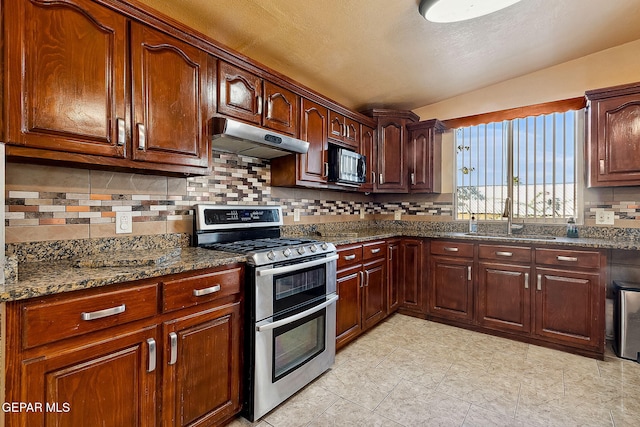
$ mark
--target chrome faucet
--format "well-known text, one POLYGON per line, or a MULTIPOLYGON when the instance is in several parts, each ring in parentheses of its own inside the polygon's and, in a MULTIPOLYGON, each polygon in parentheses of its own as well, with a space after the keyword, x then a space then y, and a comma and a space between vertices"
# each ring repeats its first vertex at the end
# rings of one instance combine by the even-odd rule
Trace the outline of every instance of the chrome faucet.
POLYGON ((513 230, 522 230, 525 225, 513 225, 513 214, 512 197, 505 197, 505 204, 504 211, 502 215, 503 218, 507 218, 507 234, 510 235, 513 233, 513 230))

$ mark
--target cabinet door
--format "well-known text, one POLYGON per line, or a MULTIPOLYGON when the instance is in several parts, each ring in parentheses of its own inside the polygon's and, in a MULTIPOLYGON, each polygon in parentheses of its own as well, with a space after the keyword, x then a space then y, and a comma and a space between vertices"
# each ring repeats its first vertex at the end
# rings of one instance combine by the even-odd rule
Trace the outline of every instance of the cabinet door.
POLYGON ((328 110, 318 104, 303 98, 301 102, 301 111, 300 138, 305 141, 309 142, 309 148, 307 154, 299 154, 299 180, 320 183, 327 183, 327 157, 328 141, 327 137, 328 119, 328 110))
POLYGON ((387 314, 390 314, 396 311, 400 305, 400 298, 401 274, 404 267, 401 256, 401 245, 399 240, 389 241, 387 250, 388 270, 388 291, 387 314))
POLYGON ((209 56, 203 51, 141 24, 131 23, 131 49, 133 74, 133 116, 134 120, 132 158, 139 161, 201 167, 209 167, 210 147, 207 123, 209 117, 207 92, 211 81, 208 66, 209 56))
POLYGON ((278 131, 297 137, 298 125, 298 112, 299 96, 290 91, 265 80, 264 85, 264 105, 263 109, 264 113, 263 122, 263 126, 278 131))
POLYGON ((386 317, 387 289, 386 258, 380 258, 374 261, 363 264, 364 281, 363 292, 363 327, 367 329, 386 317))
POLYGON ((408 192, 408 184, 405 174, 405 153, 404 149, 405 129, 404 122, 391 119, 381 119, 378 128, 378 145, 377 154, 378 168, 377 166, 378 177, 377 190, 392 190, 396 192, 408 192))
POLYGON ((359 150, 360 145, 361 141, 360 128, 360 124, 352 119, 345 117, 344 121, 345 131, 344 142, 356 151, 359 150))
POLYGON ((546 268, 536 268, 535 323, 535 333, 539 336, 560 343, 594 349, 602 347, 604 336, 604 328, 600 321, 602 314, 601 300, 604 303, 603 290, 600 284, 600 275, 596 273, 562 270, 546 268))
POLYGON ((344 118, 343 116, 333 111, 329 110, 329 116, 328 137, 339 142, 343 142, 345 137, 346 131, 345 129, 344 118))
POLYGON ((362 277, 361 266, 359 266, 338 272, 337 277, 337 293, 339 297, 336 310, 336 343, 337 347, 341 347, 354 338, 359 335, 362 329, 361 302, 361 288, 363 284, 362 277))
POLYGON ((425 314, 425 308, 423 266, 423 244, 421 240, 409 239, 403 239, 401 249, 401 268, 402 270, 400 282, 400 303, 401 307, 421 314, 425 314))
POLYGON ((435 167, 436 169, 435 159, 441 159, 435 149, 440 149, 439 144, 436 148, 435 139, 435 128, 424 128, 413 131, 412 132, 408 149, 409 165, 409 172, 410 188, 412 192, 428 193, 435 192, 439 192, 439 175, 436 175, 435 167))
POLYGON ((473 260, 459 259, 436 256, 432 256, 431 263, 431 279, 429 301, 429 314, 444 318, 467 322, 471 322, 473 318, 473 277, 472 272, 473 260))
POLYGON ((366 192, 372 191, 376 182, 376 165, 377 167, 375 149, 376 147, 375 130, 369 127, 362 125, 361 130, 361 137, 360 152, 366 157, 366 182, 360 186, 360 190, 366 192))
POLYGON ((92 342, 88 341, 79 346, 54 353, 49 357, 29 359, 23 362, 20 377, 23 395, 19 400, 29 402, 41 402, 56 405, 55 410, 15 415, 23 418, 23 423, 15 422, 14 414, 9 416, 10 425, 47 426, 109 426, 113 427, 130 426, 156 426, 156 377, 158 370, 152 363, 159 363, 159 354, 151 346, 157 342, 156 326, 129 333, 117 334, 111 338, 92 342))
POLYGON ((530 266, 524 266, 488 263, 480 262, 479 267, 478 290, 478 308, 477 321, 481 326, 499 330, 529 333, 531 329, 531 287, 530 266))
POLYGON ((71 0, 63 3, 37 0, 4 1, 3 15, 12 19, 5 19, 6 49, 5 103, 6 119, 6 143, 53 151, 116 157, 125 157, 126 88, 128 61, 126 42, 127 24, 125 17, 88 0, 71 0), (119 138, 119 127, 123 130, 119 138))
POLYGON ((257 124, 261 124, 262 108, 262 102, 261 98, 262 90, 262 80, 258 77, 248 72, 224 62, 219 61, 218 66, 218 96, 217 109, 218 113, 257 124))
POLYGON ((219 308, 214 308, 180 318, 165 324, 163 328, 164 338, 167 344, 165 350, 163 381, 163 421, 166 426, 217 425, 240 410, 240 401, 242 321, 240 315, 240 302, 219 308))
POLYGON ((595 139, 595 147, 592 147, 591 172, 591 184, 612 186, 619 185, 640 185, 640 127, 636 124, 640 122, 640 94, 636 94, 595 101, 592 110, 592 124, 595 123, 597 129, 592 129, 591 137, 595 139))

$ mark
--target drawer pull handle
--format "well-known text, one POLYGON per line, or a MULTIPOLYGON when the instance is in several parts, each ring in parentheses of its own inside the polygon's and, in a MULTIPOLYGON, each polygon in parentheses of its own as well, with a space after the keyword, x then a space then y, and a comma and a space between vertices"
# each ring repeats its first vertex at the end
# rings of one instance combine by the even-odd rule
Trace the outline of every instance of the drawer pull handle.
POLYGON ((138 123, 137 127, 138 129, 138 149, 141 150, 145 150, 146 148, 146 132, 144 124, 138 123))
POLYGON ((557 256, 557 260, 559 261, 576 262, 579 260, 577 259, 579 258, 575 257, 557 256))
POLYGON ((512 257, 513 255, 513 253, 511 252, 505 252, 497 251, 496 254, 498 256, 512 257))
POLYGON ((360 288, 364 287, 364 272, 360 271, 358 273, 360 280, 360 288))
POLYGON ((411 176, 411 185, 416 185, 415 173, 411 173, 410 178, 411 176))
POLYGON ((525 289, 529 289, 529 273, 525 273, 524 276, 524 281, 525 289))
POLYGON ((344 260, 347 261, 354 260, 356 257, 356 255, 354 254, 351 255, 343 256, 344 260))
POLYGON ((193 296, 194 296, 198 297, 207 295, 220 291, 221 287, 219 284, 208 288, 200 289, 193 290, 193 296))
POLYGON ((537 277, 537 290, 540 291, 542 290, 542 278, 541 274, 538 274, 537 277))
POLYGON ((373 254, 379 253, 381 249, 379 248, 375 248, 377 249, 372 249, 371 252, 373 254))
POLYGON ((119 314, 125 312, 126 308, 125 304, 110 308, 92 312, 82 312, 81 316, 82 320, 89 321, 103 318, 119 314))
POLYGON ((371 172, 372 176, 372 183, 375 184, 376 184, 376 176, 375 172, 371 172))
POLYGON ((125 127, 125 123, 124 119, 120 118, 119 117, 116 121, 117 127, 117 146, 121 146, 125 145, 126 140, 125 127))
POLYGON ((379 184, 382 185, 384 184, 383 174, 381 172, 379 175, 379 184))
POLYGON ((455 247, 444 247, 444 250, 448 252, 458 252, 459 250, 459 248, 455 247))
POLYGON ((471 281, 472 279, 472 267, 470 266, 468 266, 468 280, 471 281))
POLYGON ((149 358, 147 372, 152 372, 155 370, 156 366, 156 358, 157 360, 156 351, 156 341, 152 338, 148 338, 147 341, 149 352, 149 358))
POLYGON ((175 332, 171 332, 170 334, 169 332, 170 346, 170 359, 168 363, 170 365, 174 365, 177 361, 177 335, 175 332))

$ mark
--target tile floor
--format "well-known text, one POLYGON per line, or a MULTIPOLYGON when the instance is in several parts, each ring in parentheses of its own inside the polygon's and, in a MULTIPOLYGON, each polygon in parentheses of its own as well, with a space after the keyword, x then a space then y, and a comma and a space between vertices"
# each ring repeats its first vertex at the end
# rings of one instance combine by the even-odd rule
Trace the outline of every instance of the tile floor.
MULTIPOLYGON (((610 350, 604 362, 396 314, 337 353, 335 365, 326 373, 252 426, 259 427, 336 426, 640 426, 640 364, 616 358, 610 350)), ((243 427, 252 424, 239 418, 231 422, 231 427, 243 427)))

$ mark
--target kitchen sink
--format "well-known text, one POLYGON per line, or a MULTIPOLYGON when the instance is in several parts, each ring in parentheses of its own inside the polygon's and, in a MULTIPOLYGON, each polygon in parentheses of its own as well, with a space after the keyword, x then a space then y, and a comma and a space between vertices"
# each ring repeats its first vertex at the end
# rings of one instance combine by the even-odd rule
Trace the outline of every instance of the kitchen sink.
POLYGON ((465 233, 465 235, 481 237, 492 238, 502 238, 519 239, 542 240, 555 240, 557 237, 546 235, 520 234, 513 234, 509 235, 505 233, 465 233))

